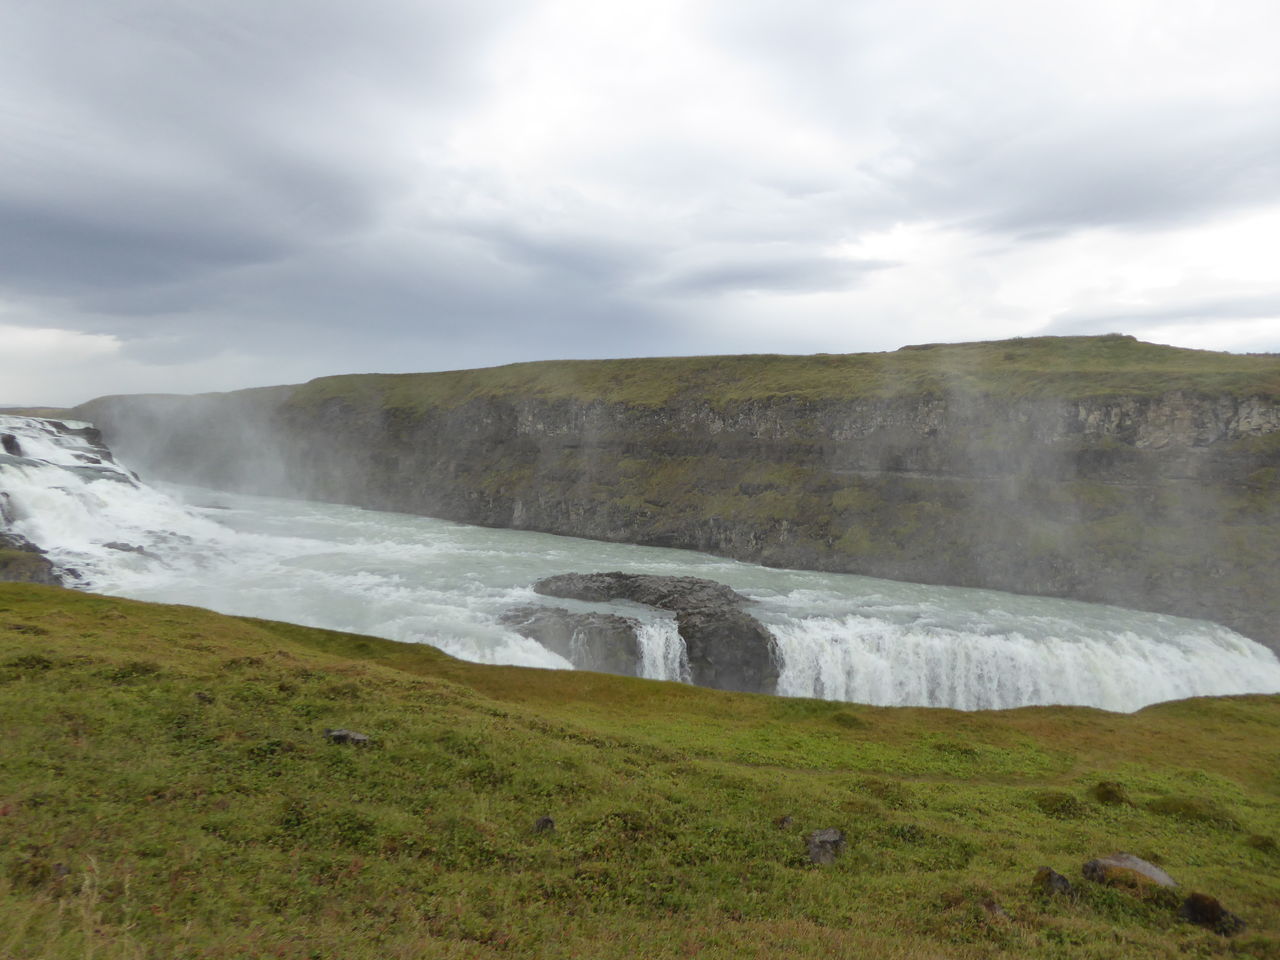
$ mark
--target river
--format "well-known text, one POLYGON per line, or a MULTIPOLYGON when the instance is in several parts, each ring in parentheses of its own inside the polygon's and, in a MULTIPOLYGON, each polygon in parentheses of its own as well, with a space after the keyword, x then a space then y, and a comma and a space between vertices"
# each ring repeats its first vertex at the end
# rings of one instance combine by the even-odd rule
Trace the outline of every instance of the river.
POLYGON ((619 613, 641 620, 642 674, 676 682, 687 676, 681 639, 669 614, 629 603, 591 604, 541 598, 530 587, 539 577, 568 572, 618 571, 706 577, 729 585, 754 600, 751 611, 775 636, 781 661, 778 694, 883 705, 941 706, 968 710, 1042 704, 1080 704, 1127 712, 1155 702, 1198 695, 1280 692, 1280 660, 1263 646, 1212 623, 1080 602, 804 571, 773 569, 688 551, 606 543, 521 531, 473 527, 431 518, 145 482, 91 448, 70 423, 65 430, 46 421, 0 416, 0 431, 15 438, 20 455, 0 453, 0 499, 9 529, 42 546, 78 587, 111 595, 176 603, 433 645, 457 657, 478 662, 571 669, 569 662, 498 622, 511 607, 534 603, 619 613))

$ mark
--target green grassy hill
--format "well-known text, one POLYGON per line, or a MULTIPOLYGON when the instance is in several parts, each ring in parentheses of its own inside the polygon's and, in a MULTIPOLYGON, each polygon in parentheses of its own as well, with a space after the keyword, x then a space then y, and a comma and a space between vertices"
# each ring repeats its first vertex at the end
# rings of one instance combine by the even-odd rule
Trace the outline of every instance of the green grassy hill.
POLYGON ((732 694, 611 676, 475 666, 420 646, 21 584, 0 584, 0 953, 4 958, 140 958, 705 957, 1280 957, 1280 696, 1204 699, 1159 705, 1128 716, 1078 708, 1038 708, 996 713, 893 709, 732 694), (1120 849, 1160 862, 1183 887, 1217 896, 1250 926, 1231 940, 1178 920, 1169 896, 1090 884, 1079 877, 1082 862, 1120 849), (848 834, 846 854, 825 868, 807 863, 804 834, 832 826, 848 834), (1045 899, 1029 887, 1042 863, 1070 876, 1078 898, 1045 899), (347 727, 372 736, 370 748, 329 744, 324 728, 347 727), (1120 782, 1131 802, 1102 804, 1092 794, 1100 781, 1120 782), (554 831, 533 830, 541 816, 554 817, 554 831))
POLYGON ((1048 398, 1155 397, 1175 388, 1202 395, 1280 396, 1280 356, 1235 354, 1173 347, 1140 341, 1125 335, 1042 337, 970 343, 920 345, 882 353, 798 355, 759 355, 526 362, 482 369, 410 374, 360 374, 319 378, 294 388, 289 403, 303 408, 335 399, 354 406, 411 411, 457 406, 479 399, 511 397, 660 406, 689 397, 723 406, 778 397, 806 400, 850 399, 968 394, 1010 399, 1048 398))

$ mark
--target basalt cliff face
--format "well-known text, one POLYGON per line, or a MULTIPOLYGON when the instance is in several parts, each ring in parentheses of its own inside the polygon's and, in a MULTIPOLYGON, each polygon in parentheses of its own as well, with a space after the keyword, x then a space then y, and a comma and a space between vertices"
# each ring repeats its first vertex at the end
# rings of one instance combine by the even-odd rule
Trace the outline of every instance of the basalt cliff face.
POLYGON ((917 349, 877 355, 562 362, 440 374, 334 377, 300 385, 201 397, 105 397, 80 408, 131 466, 170 479, 247 491, 336 501, 476 523, 609 540, 692 548, 768 564, 1083 599, 1216 620, 1280 650, 1280 592, 1273 587, 1280 561, 1280 358, 1232 356, 1159 347, 1123 337, 1038 339, 917 349))

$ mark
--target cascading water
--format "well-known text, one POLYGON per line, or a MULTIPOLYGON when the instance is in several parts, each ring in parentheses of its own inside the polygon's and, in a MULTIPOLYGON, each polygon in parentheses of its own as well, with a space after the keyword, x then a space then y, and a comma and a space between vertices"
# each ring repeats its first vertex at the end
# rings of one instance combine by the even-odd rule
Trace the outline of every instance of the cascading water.
POLYGON ((641 652, 640 675, 652 679, 689 682, 690 670, 684 643, 678 632, 674 617, 657 616, 642 623, 636 633, 641 652))
MULTIPOLYGON (((1280 691, 1280 661, 1267 649, 1215 624, 1076 602, 760 567, 691 552, 603 543, 510 530, 497 530, 329 504, 265 498, 142 483, 95 446, 81 425, 0 416, 0 435, 12 436, 0 458, 0 499, 6 528, 40 545, 78 587, 139 599, 200 605, 227 613, 260 616, 438 646, 453 655, 478 661, 569 669, 569 661, 503 626, 499 617, 516 605, 560 603, 535 595, 528 585, 553 573, 612 570, 703 577, 726 583, 755 601, 750 611, 774 633, 781 661, 778 693, 890 705, 926 705, 976 709, 1066 702, 1129 711, 1153 702, 1189 696, 1280 691)), ((631 604, 569 604, 571 608, 619 613, 639 620, 640 674, 649 678, 688 681, 689 669, 682 640, 670 615, 631 604)))

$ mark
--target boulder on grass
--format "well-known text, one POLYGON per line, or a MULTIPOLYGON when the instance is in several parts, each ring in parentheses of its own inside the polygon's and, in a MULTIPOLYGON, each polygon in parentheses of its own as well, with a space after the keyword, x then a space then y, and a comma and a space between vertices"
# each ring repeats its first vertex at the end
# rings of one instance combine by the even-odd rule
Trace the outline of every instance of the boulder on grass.
POLYGON ((1034 892, 1047 896, 1070 896, 1072 892, 1072 887, 1068 879, 1047 866, 1041 866, 1037 871, 1032 882, 1032 888, 1034 892))
POLYGON ((1098 883, 1139 888, 1153 885, 1168 888, 1174 888, 1178 885, 1169 874, 1154 864, 1128 853, 1117 853, 1089 861, 1083 865, 1082 872, 1085 878, 1098 883))
POLYGON ((843 852, 846 843, 844 833, 834 827, 812 831, 806 839, 809 858, 812 863, 821 865, 830 864, 843 852))
POLYGON ((1245 930, 1246 924, 1240 917, 1224 908, 1216 898, 1200 893, 1192 893, 1184 901, 1179 911, 1179 918, 1210 929, 1222 936, 1230 936, 1245 930))

